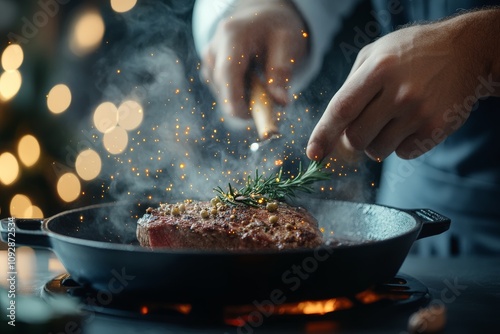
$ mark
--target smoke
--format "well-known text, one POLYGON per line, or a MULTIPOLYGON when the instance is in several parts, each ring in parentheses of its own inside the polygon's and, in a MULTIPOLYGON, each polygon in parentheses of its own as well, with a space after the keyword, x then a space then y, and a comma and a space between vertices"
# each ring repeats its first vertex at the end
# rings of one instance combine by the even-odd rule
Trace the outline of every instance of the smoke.
POLYGON ((97 85, 102 96, 99 102, 108 101, 118 105, 127 99, 137 101, 143 107, 144 117, 140 127, 129 132, 128 146, 123 153, 112 155, 101 148, 102 155, 108 156, 103 167, 103 176, 109 175, 109 185, 105 186, 106 192, 113 200, 132 199, 141 202, 148 199, 155 201, 190 198, 207 199, 213 196, 213 188, 230 182, 243 181, 248 173, 255 169, 257 161, 263 158, 248 154, 249 134, 228 130, 219 113, 213 98, 199 78, 199 60, 193 44, 190 21, 193 1, 142 1, 130 12, 120 16, 110 14, 108 44, 103 49, 101 57, 95 66, 99 75, 97 85))
MULTIPOLYGON (((94 67, 99 76, 96 84, 101 94, 100 102, 110 101, 117 105, 126 100, 138 101, 143 108, 144 118, 139 128, 129 131, 128 145, 124 153, 113 155, 100 148, 101 156, 107 157, 103 163, 104 192, 114 200, 124 200, 161 202, 185 198, 208 199, 214 196, 213 188, 217 186, 225 187, 228 182, 242 184, 249 174, 253 176, 256 168, 263 174, 276 172, 281 166, 285 171, 285 176, 291 176, 297 172, 301 161, 306 168, 308 161, 304 153, 308 138, 324 107, 338 85, 340 73, 328 73, 330 82, 317 81, 308 92, 298 97, 297 102, 282 111, 279 124, 284 137, 264 146, 256 152, 249 151, 250 144, 258 139, 254 129, 233 129, 222 120, 213 96, 199 78, 199 60, 192 41, 191 16, 194 1, 161 1, 145 0, 138 3, 132 11, 122 14, 108 13, 107 44, 102 47, 100 59, 94 67)), ((357 188, 365 186, 355 168, 332 161, 333 181, 320 184, 317 196, 324 197, 359 200, 366 198, 366 194, 357 188)))

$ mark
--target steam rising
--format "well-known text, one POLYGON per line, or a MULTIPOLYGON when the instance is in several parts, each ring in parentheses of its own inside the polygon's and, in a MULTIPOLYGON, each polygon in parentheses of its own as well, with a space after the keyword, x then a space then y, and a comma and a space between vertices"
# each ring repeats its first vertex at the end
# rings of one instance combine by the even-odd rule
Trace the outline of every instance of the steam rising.
MULTIPOLYGON (((261 173, 275 173, 282 166, 287 177, 297 172, 300 160, 307 167, 308 161, 305 155, 305 146, 313 127, 320 115, 321 105, 316 109, 311 109, 307 97, 298 96, 296 103, 281 112, 279 122, 283 137, 255 152, 250 151, 250 145, 256 141, 257 136, 254 128, 232 129, 222 117, 208 89, 199 79, 199 60, 193 45, 190 20, 193 1, 179 1, 164 2, 157 1, 140 1, 131 11, 112 17, 108 42, 103 48, 102 56, 96 67, 100 75, 97 84, 102 94, 102 100, 95 106, 108 101, 119 107, 124 101, 134 101, 142 106, 144 118, 140 126, 128 132, 128 145, 122 153, 112 155, 99 146, 103 163, 101 175, 105 179, 104 192, 115 200, 126 200, 162 202, 185 198, 208 199, 214 196, 213 188, 219 185, 223 187, 229 183, 241 183, 258 168, 261 173)), ((356 168, 345 166, 332 160, 333 181, 319 186, 321 197, 337 197, 353 184, 352 179, 345 183, 346 175, 356 174, 356 168)), ((364 194, 356 189, 357 196, 350 196, 354 201, 363 198, 364 194)), ((331 92, 327 91, 322 98, 328 100, 331 92)))

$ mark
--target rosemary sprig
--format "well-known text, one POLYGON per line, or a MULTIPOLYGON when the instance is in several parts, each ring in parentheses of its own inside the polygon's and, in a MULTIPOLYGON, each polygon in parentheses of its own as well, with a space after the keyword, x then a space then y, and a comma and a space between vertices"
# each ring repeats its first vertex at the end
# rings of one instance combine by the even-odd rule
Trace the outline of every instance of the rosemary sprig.
POLYGON ((299 171, 296 177, 282 180, 282 167, 276 176, 263 177, 256 169, 254 177, 248 176, 245 186, 239 189, 235 189, 229 182, 227 192, 220 187, 213 188, 221 202, 234 205, 242 204, 257 207, 265 204, 270 201, 275 200, 282 201, 286 199, 295 197, 299 191, 309 193, 313 192, 312 184, 318 181, 330 179, 330 174, 322 169, 326 166, 320 161, 312 161, 306 170, 303 170, 301 162, 299 165, 299 171))

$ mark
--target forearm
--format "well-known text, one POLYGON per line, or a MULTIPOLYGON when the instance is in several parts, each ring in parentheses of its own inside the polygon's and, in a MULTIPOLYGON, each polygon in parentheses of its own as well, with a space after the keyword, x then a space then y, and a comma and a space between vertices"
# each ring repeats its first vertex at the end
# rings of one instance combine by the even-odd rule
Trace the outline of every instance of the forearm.
POLYGON ((468 68, 464 69, 472 72, 482 82, 491 82, 486 89, 480 90, 482 96, 477 97, 500 96, 500 8, 494 9, 486 9, 478 10, 459 15, 448 20, 438 23, 441 24, 447 29, 454 30, 450 35, 456 39, 456 46, 462 54, 465 60, 465 64, 469 64, 468 68))
POLYGON ((484 53, 485 71, 484 75, 487 76, 491 75, 497 86, 493 87, 497 89, 491 94, 495 96, 500 96, 500 23, 500 8, 492 10, 484 11, 484 13, 476 13, 481 17, 479 18, 480 22, 483 26, 484 40, 484 53))

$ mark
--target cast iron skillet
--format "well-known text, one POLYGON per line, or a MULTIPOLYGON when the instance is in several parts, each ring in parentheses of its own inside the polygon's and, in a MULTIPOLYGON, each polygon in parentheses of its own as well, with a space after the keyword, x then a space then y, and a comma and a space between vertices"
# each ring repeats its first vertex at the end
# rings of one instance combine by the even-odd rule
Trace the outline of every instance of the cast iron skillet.
POLYGON ((215 301, 228 304, 263 302, 279 303, 300 300, 324 299, 358 292, 378 283, 386 282, 395 276, 415 240, 444 232, 450 227, 449 219, 429 209, 404 210, 369 204, 327 200, 311 200, 305 205, 316 217, 328 238, 333 230, 335 237, 350 241, 340 245, 323 246, 316 249, 302 249, 282 251, 247 251, 241 252, 186 250, 149 250, 138 245, 135 235, 136 219, 143 215, 148 205, 133 203, 112 203, 81 208, 64 212, 43 220, 9 218, 1 220, 1 235, 4 242, 15 232, 16 245, 25 245, 52 249, 73 279, 81 284, 91 286, 107 298, 116 294, 124 294, 173 302, 198 302, 215 301))

